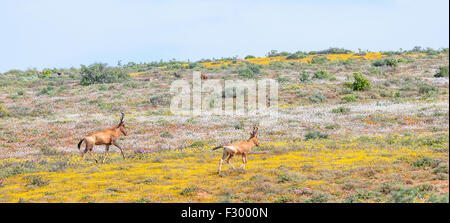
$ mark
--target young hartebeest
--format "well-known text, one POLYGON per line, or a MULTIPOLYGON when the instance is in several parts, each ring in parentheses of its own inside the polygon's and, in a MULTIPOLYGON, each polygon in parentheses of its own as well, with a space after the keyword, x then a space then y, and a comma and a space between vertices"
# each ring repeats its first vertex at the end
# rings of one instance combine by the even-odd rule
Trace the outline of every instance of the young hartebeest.
POLYGON ((122 155, 125 160, 123 149, 119 145, 117 141, 122 133, 125 137, 127 134, 125 127, 124 120, 123 122, 124 117, 124 113, 122 111, 121 116, 122 114, 119 124, 111 128, 104 129, 104 130, 89 134, 81 140, 78 144, 78 148, 80 151, 80 147, 83 141, 85 141, 86 147, 84 151, 83 150, 81 156, 84 160, 85 153, 88 152, 94 159, 98 164, 98 161, 93 153, 93 149, 94 145, 106 145, 105 155, 102 163, 104 163, 106 159, 109 150, 109 146, 112 144, 119 148, 122 155))
POLYGON ((234 155, 242 155, 242 159, 243 163, 241 166, 245 172, 245 165, 247 162, 247 155, 254 146, 259 146, 258 141, 258 130, 259 128, 255 126, 252 131, 249 139, 234 143, 228 144, 223 146, 219 146, 212 149, 215 150, 221 148, 223 148, 223 155, 220 161, 218 174, 220 174, 222 165, 224 160, 226 159, 226 162, 230 165, 232 169, 235 169, 231 163, 230 160, 234 155))

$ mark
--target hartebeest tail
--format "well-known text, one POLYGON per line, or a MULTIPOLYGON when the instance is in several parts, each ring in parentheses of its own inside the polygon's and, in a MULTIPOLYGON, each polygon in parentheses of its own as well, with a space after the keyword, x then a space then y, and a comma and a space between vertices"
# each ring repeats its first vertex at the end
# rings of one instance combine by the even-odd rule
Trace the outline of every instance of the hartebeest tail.
POLYGON ((216 150, 220 148, 224 148, 223 153, 223 155, 220 161, 218 174, 219 173, 220 175, 223 162, 224 161, 225 161, 230 165, 233 170, 234 168, 232 164, 231 165, 230 159, 235 155, 242 155, 242 159, 243 163, 241 166, 245 171, 245 165, 247 162, 247 156, 251 149, 255 146, 259 146, 258 141, 258 130, 259 128, 255 126, 252 131, 251 134, 250 138, 247 140, 216 147, 211 150, 216 150))
POLYGON ((125 127, 124 120, 123 122, 124 117, 124 113, 122 111, 121 116, 122 114, 119 124, 115 125, 114 127, 102 130, 88 135, 82 139, 78 144, 78 148, 80 151, 80 147, 83 141, 85 142, 86 146, 85 150, 81 152, 83 153, 80 155, 84 158, 85 153, 89 152, 89 153, 98 164, 98 161, 93 153, 93 149, 94 145, 106 145, 105 155, 103 159, 103 163, 104 163, 108 154, 109 148, 112 144, 119 148, 122 155, 125 160, 125 157, 122 149, 117 142, 121 135, 122 134, 126 136, 127 134, 125 127))
POLYGON ((80 150, 80 147, 82 143, 85 139, 83 137, 83 140, 82 138, 78 144, 78 150, 80 150))

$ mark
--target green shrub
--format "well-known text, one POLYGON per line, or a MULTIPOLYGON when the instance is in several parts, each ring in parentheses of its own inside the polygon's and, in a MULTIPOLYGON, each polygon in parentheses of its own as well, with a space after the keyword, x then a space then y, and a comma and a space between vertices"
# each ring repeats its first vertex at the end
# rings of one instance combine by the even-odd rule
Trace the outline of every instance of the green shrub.
POLYGON ((357 100, 355 96, 356 95, 350 94, 345 96, 344 95, 341 99, 344 101, 349 102, 356 102, 357 100))
POLYGON ((397 191, 392 192, 392 196, 395 203, 411 203, 413 202, 415 197, 419 194, 419 189, 414 187, 405 187, 397 191))
POLYGON ((434 86, 427 83, 422 83, 419 87, 419 93, 423 95, 430 95, 438 93, 438 89, 434 86))
POLYGON ((314 191, 311 196, 312 197, 304 202, 311 203, 325 203, 331 199, 331 195, 325 192, 319 191, 314 191))
POLYGON ((448 77, 449 75, 449 66, 441 66, 440 68, 439 66, 439 71, 433 76, 435 77, 448 77))
POLYGON ((328 138, 328 135, 324 133, 322 133, 319 131, 312 131, 308 132, 305 136, 305 140, 314 139, 323 139, 328 138))
POLYGON ((284 52, 279 52, 276 50, 272 50, 266 54, 267 57, 271 57, 282 56, 287 56, 291 54, 288 52, 282 51, 284 52))
POLYGON ((298 182, 304 180, 304 176, 298 173, 292 172, 288 172, 290 173, 281 174, 277 176, 278 178, 278 183, 293 182, 298 182))
POLYGON ((46 94, 47 95, 51 97, 52 96, 56 93, 54 87, 52 86, 47 86, 47 87, 42 89, 38 94, 38 96, 46 94))
POLYGON ((370 81, 362 75, 358 74, 359 73, 354 73, 354 78, 355 80, 352 85, 352 89, 356 91, 362 91, 370 89, 371 85, 370 86, 370 81))
POLYGON ((80 85, 85 85, 83 86, 90 85, 100 83, 109 83, 120 82, 124 80, 129 79, 129 75, 125 71, 120 68, 115 68, 107 67, 107 63, 95 63, 88 66, 81 65, 81 72, 80 70, 81 78, 80 85))
POLYGON ((41 154, 48 156, 54 155, 58 154, 58 151, 55 149, 50 148, 46 147, 42 147, 40 150, 41 154))
POLYGON ((252 55, 248 55, 243 59, 249 59, 256 58, 256 57, 252 55))
POLYGON ((327 79, 331 78, 331 74, 330 76, 326 71, 322 70, 315 72, 312 78, 317 79, 327 79))
POLYGON ((289 60, 292 59, 299 59, 306 58, 307 54, 305 54, 305 53, 301 51, 297 51, 297 52, 290 55, 285 58, 289 60))
POLYGON ((208 145, 208 143, 203 141, 197 141, 193 142, 190 146, 191 147, 203 147, 207 145, 208 145))
POLYGON ((45 69, 37 76, 42 79, 51 77, 52 75, 52 74, 51 70, 47 70, 45 69))
POLYGON ((170 101, 170 95, 168 94, 163 94, 161 95, 156 95, 151 97, 150 99, 150 103, 154 106, 164 106, 169 105, 170 101))
POLYGON ((44 179, 40 176, 29 176, 28 178, 27 176, 28 184, 25 186, 34 186, 38 187, 45 186, 49 184, 49 181, 48 181, 44 179))
POLYGON ((353 53, 351 52, 353 51, 342 48, 334 48, 332 47, 327 49, 318 51, 310 51, 309 54, 348 54, 353 53))
POLYGON ((273 202, 278 203, 284 203, 293 202, 294 200, 294 198, 290 195, 282 195, 282 196, 275 198, 277 199, 273 202))
POLYGON ((348 108, 344 107, 340 107, 338 108, 332 109, 332 113, 347 113, 351 110, 348 108))
POLYGON ((159 135, 161 136, 159 137, 166 138, 173 138, 173 136, 170 132, 166 131, 165 131, 159 135))
POLYGON ((386 59, 377 60, 373 63, 371 64, 376 67, 384 66, 397 67, 398 65, 398 60, 393 58, 384 58, 386 59))
POLYGON ((314 103, 321 103, 327 101, 327 99, 323 94, 319 92, 320 93, 316 93, 309 97, 309 100, 314 103))
POLYGON ((327 129, 331 129, 329 130, 338 129, 341 127, 338 125, 328 125, 324 127, 327 129))
POLYGON ((305 82, 309 81, 310 77, 308 73, 309 72, 303 71, 304 72, 300 73, 298 78, 301 82, 305 82))
POLYGON ((329 60, 325 57, 314 56, 311 60, 311 62, 309 63, 314 64, 323 64, 327 62, 329 60))
POLYGON ((425 157, 422 158, 417 160, 413 162, 413 166, 416 167, 421 167, 419 168, 428 167, 437 167, 441 161, 436 159, 425 157))
POLYGON ((0 118, 5 117, 10 115, 10 113, 4 106, 0 104, 0 118))
POLYGON ((187 196, 191 195, 195 193, 201 189, 200 187, 196 186, 191 186, 189 187, 188 187, 184 189, 180 192, 180 195, 187 196))
POLYGON ((239 69, 238 74, 241 77, 249 79, 254 78, 255 78, 256 75, 259 74, 261 66, 261 65, 246 62, 241 64, 241 68, 239 69))

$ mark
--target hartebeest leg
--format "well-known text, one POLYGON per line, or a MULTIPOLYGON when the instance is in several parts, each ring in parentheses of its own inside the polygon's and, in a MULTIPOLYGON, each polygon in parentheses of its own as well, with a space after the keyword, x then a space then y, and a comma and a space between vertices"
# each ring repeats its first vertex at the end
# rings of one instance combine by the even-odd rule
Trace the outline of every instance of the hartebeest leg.
POLYGON ((230 165, 232 169, 235 169, 233 165, 232 165, 230 160, 234 155, 235 154, 230 154, 227 159, 226 162, 230 165))
POLYGON ((88 152, 95 161, 97 164, 98 162, 98 161, 93 153, 93 149, 91 147, 88 152))
POLYGON ((103 159, 102 163, 104 163, 107 157, 109 150, 109 145, 106 145, 104 158, 103 159))
POLYGON ((84 151, 81 151, 81 155, 83 162, 85 158, 85 154, 89 151, 89 146, 86 144, 84 151))
POLYGON ((243 153, 245 154, 242 154, 242 158, 243 164, 242 163, 241 167, 245 172, 245 166, 247 162, 247 154, 243 153))
POLYGON ((221 172, 221 168, 224 160, 227 158, 228 154, 225 150, 223 153, 223 155, 220 161, 219 165, 219 169, 218 174, 222 173, 221 172))
POLYGON ((118 145, 117 140, 114 139, 113 142, 114 145, 119 148, 123 157, 123 159, 125 159, 124 152, 123 154, 123 149, 118 145))
POLYGON ((245 154, 242 154, 242 162, 243 164, 239 167, 245 170, 245 154))

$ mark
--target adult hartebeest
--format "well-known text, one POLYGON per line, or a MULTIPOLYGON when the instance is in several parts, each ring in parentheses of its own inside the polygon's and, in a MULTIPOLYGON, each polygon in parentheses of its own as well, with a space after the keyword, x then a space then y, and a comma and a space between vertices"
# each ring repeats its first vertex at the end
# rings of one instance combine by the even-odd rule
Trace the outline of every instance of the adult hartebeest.
POLYGON ((254 146, 259 146, 258 141, 258 127, 254 126, 249 139, 234 143, 228 144, 223 146, 219 146, 212 149, 215 150, 221 148, 223 148, 223 155, 221 160, 220 161, 218 174, 220 174, 222 165, 224 160, 226 159, 226 162, 230 165, 232 169, 235 169, 231 163, 230 160, 234 155, 242 155, 242 159, 243 163, 241 166, 245 171, 245 165, 247 162, 247 155, 254 146))
POLYGON ((125 127, 124 121, 123 120, 125 115, 121 111, 121 118, 119 124, 115 125, 114 127, 102 130, 88 135, 81 140, 78 144, 78 148, 80 151, 80 147, 83 141, 85 141, 86 147, 82 152, 81 156, 84 158, 85 153, 88 152, 94 159, 98 164, 98 161, 93 153, 93 149, 94 145, 106 145, 105 155, 102 163, 104 163, 108 154, 110 144, 112 144, 119 148, 124 159, 126 159, 124 155, 123 150, 119 145, 117 141, 122 134, 126 136, 127 134, 125 127))

